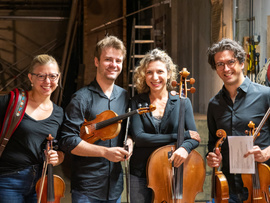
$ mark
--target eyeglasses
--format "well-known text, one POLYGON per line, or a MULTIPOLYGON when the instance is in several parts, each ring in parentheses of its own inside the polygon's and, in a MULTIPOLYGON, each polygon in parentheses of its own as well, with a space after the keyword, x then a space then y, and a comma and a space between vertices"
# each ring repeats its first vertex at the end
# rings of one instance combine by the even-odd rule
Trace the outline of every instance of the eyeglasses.
POLYGON ((232 60, 228 60, 227 62, 219 62, 215 64, 217 69, 224 69, 224 68, 226 64, 228 68, 230 68, 234 67, 234 66, 237 60, 235 59, 230 59, 232 60))
POLYGON ((40 81, 43 81, 47 79, 47 77, 51 80, 49 81, 54 81, 58 78, 59 74, 56 73, 52 74, 39 74, 31 73, 31 75, 34 75, 38 77, 36 78, 40 81))

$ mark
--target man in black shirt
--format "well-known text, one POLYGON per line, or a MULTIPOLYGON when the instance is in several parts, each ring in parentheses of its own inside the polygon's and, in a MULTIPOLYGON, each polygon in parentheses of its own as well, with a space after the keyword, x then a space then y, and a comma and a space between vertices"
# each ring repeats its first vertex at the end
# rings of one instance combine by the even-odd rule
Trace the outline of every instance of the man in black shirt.
POLYGON ((123 190, 123 177, 121 163, 132 154, 132 140, 128 138, 127 142, 130 150, 128 153, 123 147, 124 132, 125 128, 123 125, 118 136, 112 139, 104 141, 98 139, 93 145, 81 139, 80 134, 80 129, 85 119, 89 121, 94 120, 97 115, 107 110, 111 110, 120 115, 125 114, 128 106, 128 96, 127 91, 114 84, 122 70, 122 66, 126 51, 122 41, 113 36, 109 36, 97 43, 94 60, 97 71, 95 80, 89 85, 77 91, 73 96, 71 101, 67 107, 65 113, 65 119, 63 124, 60 142, 59 144, 61 149, 66 152, 70 152, 74 155, 73 157, 71 183, 72 197, 72 202, 77 203, 108 202, 112 203, 121 201, 121 194, 123 190))
MULTIPOLYGON (((216 132, 219 128, 225 130, 228 136, 239 136, 244 135, 246 130, 249 130, 248 123, 252 120, 257 127, 261 121, 270 106, 270 88, 251 82, 249 78, 244 76, 243 72, 245 57, 245 53, 242 47, 235 41, 228 39, 223 39, 208 49, 208 61, 212 68, 224 82, 223 88, 210 101, 208 107, 207 118, 209 133, 207 164, 211 167, 219 167, 222 163, 222 170, 228 181, 230 197, 229 202, 231 203, 244 201, 248 196, 247 190, 243 187, 243 183, 241 178, 241 174, 230 174, 229 157, 229 150, 227 138, 222 146, 221 151, 218 148, 214 150, 215 144, 219 138, 216 136, 216 132)), ((253 154, 256 162, 266 162, 269 166, 270 150, 270 121, 268 119, 263 126, 259 137, 255 141, 253 149, 247 152, 246 156, 253 154)))

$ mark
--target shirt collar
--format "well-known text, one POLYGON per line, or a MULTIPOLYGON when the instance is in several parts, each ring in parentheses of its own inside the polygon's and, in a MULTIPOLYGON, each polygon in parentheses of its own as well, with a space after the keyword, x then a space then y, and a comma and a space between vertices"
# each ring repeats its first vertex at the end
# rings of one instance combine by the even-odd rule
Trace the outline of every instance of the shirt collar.
MULTIPOLYGON (((243 82, 237 89, 237 91, 241 89, 243 92, 247 93, 248 89, 249 85, 250 87, 251 81, 246 75, 245 78, 243 82)), ((228 91, 227 90, 223 84, 222 91, 223 93, 227 95, 229 95, 228 91)))
MULTIPOLYGON (((101 96, 107 98, 108 98, 104 93, 97 81, 95 77, 94 79, 90 84, 88 87, 91 91, 93 91, 97 93, 101 96)), ((110 99, 111 100, 115 99, 119 93, 118 89, 116 85, 114 85, 112 93, 110 99)))

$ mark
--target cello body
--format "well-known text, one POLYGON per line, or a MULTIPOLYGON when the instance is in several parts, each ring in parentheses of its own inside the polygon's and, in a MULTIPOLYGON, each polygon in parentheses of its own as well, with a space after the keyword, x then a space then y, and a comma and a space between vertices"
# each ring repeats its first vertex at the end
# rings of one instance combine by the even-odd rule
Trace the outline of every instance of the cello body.
POLYGON ((203 186, 205 178, 205 168, 204 161, 201 155, 195 150, 191 151, 191 152, 183 164, 183 199, 174 199, 172 192, 172 164, 168 160, 168 154, 172 149, 175 150, 175 145, 168 145, 159 148, 152 153, 148 160, 147 169, 148 187, 153 190, 153 203, 190 203, 195 202, 195 198, 198 193, 203 191, 203 186))
POLYGON ((249 192, 248 199, 243 203, 270 203, 270 195, 269 191, 270 181, 270 167, 267 165, 263 163, 256 163, 258 171, 257 169, 258 174, 242 174, 242 178, 244 186, 248 189, 248 194, 249 192), (255 181, 255 177, 259 179, 259 181, 255 181), (257 182, 257 184, 255 183, 253 182, 257 182))

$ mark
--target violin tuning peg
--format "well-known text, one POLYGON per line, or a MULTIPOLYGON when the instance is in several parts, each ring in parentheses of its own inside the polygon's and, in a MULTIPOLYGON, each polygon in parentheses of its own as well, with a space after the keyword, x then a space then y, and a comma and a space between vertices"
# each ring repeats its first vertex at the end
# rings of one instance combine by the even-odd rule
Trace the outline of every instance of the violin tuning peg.
POLYGON ((178 81, 172 81, 171 85, 174 87, 175 87, 180 84, 176 82, 178 81))
POLYGON ((195 83, 195 79, 194 78, 190 78, 190 80, 189 78, 190 84, 194 84, 195 83))
POLYGON ((196 91, 197 90, 193 87, 192 87, 189 89, 190 93, 195 93, 196 91))

